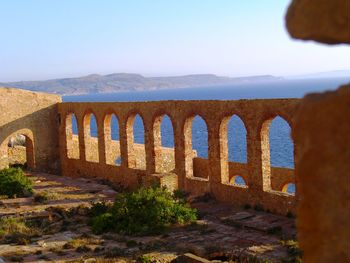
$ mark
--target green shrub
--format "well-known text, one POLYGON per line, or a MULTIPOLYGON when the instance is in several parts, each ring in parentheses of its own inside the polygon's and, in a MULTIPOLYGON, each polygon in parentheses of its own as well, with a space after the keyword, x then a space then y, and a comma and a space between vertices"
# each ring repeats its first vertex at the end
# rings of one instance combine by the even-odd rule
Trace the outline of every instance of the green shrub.
POLYGON ((113 216, 111 213, 104 213, 102 214, 97 216, 93 218, 92 222, 92 226, 93 232, 98 234, 102 233, 107 232, 110 230, 113 230, 114 227, 113 216))
POLYGON ((92 203, 92 205, 90 209, 90 215, 93 217, 95 217, 103 214, 108 212, 108 211, 111 207, 110 205, 105 202, 101 201, 103 202, 98 202, 92 203))
POLYGON ((196 210, 188 206, 184 200, 176 197, 165 188, 153 187, 148 188, 141 188, 135 192, 127 193, 123 193, 118 195, 114 204, 107 212, 97 216, 92 221, 92 228, 95 233, 100 233, 108 231, 114 231, 127 234, 150 234, 159 233, 165 229, 166 227, 177 223, 182 224, 195 221, 197 219, 196 210))
POLYGON ((18 168, 7 168, 9 169, 4 169, 0 171, 0 195, 5 195, 9 197, 9 198, 18 197, 24 197, 32 195, 33 191, 32 187, 32 183, 30 179, 24 175, 24 174, 22 170, 18 168))

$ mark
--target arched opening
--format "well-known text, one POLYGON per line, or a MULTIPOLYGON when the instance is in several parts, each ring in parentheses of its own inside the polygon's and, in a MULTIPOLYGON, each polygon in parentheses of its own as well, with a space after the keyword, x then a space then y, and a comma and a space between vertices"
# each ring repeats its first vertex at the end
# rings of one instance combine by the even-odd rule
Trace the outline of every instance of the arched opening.
POLYGON ((244 179, 240 175, 236 175, 232 177, 230 181, 230 184, 237 186, 243 187, 247 187, 247 185, 244 179))
POLYGON ((247 133, 246 128, 241 118, 237 115, 233 115, 232 117, 230 116, 223 119, 220 125, 220 154, 221 176, 221 181, 224 183, 231 183, 229 180, 230 174, 235 174, 240 171, 236 171, 237 164, 241 167, 239 164, 243 163, 243 164, 247 163, 247 133))
POLYGON ((294 146, 293 142, 291 138, 291 129, 289 124, 281 117, 278 116, 272 120, 270 126, 269 134, 270 146, 270 163, 272 167, 294 168, 294 146))
POLYGON ((194 177, 208 179, 208 132, 206 123, 203 118, 198 115, 194 116, 196 117, 191 117, 186 120, 184 129, 185 133, 185 153, 186 159, 185 166, 187 177, 194 177))
POLYGON ((172 171, 175 167, 175 163, 174 140, 174 135, 173 126, 170 117, 167 115, 162 115, 155 119, 153 128, 154 132, 154 149, 155 153, 156 165, 155 163, 157 173, 164 173, 172 171))
POLYGON ((65 130, 66 132, 66 137, 67 157, 70 159, 80 159, 79 142, 78 129, 77 125, 77 121, 76 117, 74 113, 71 113, 66 116, 65 130))
POLYGON ((94 114, 90 112, 85 115, 84 118, 83 122, 84 126, 84 131, 85 151, 85 155, 86 161, 99 163, 98 137, 98 135, 97 122, 94 114))
POLYGON ((262 162, 263 180, 263 184, 264 190, 271 190, 271 169, 274 169, 274 167, 289 168, 294 168, 294 144, 291 137, 291 129, 289 124, 282 117, 278 116, 274 118, 269 120, 268 120, 263 124, 261 132, 262 152, 262 162))
POLYGON ((285 185, 284 185, 282 189, 282 192, 289 193, 287 194, 295 195, 295 184, 293 183, 289 183, 285 185))
POLYGON ((24 129, 26 130, 21 130, 12 134, 6 138, 3 142, 0 147, 0 169, 8 167, 20 167, 24 169, 35 170, 36 166, 35 159, 34 143, 32 131, 24 129))
POLYGON ((105 116, 104 124, 105 148, 106 150, 105 155, 107 164, 120 166, 121 164, 120 142, 119 133, 119 123, 118 119, 115 114, 109 114, 105 116))
POLYGON ((145 134, 143 121, 142 117, 138 114, 129 117, 127 123, 127 128, 128 150, 128 167, 133 168, 145 170, 146 168, 145 147, 144 143, 145 141, 145 134))
POLYGON ((230 119, 228 123, 228 157, 229 161, 234 162, 243 163, 247 163, 247 132, 244 124, 240 117, 236 115, 233 115, 230 119))

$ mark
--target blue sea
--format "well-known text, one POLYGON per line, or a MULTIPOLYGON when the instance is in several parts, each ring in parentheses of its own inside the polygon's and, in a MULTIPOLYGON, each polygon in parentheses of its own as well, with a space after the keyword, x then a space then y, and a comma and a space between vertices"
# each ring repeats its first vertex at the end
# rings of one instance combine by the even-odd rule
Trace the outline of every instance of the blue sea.
MULTIPOLYGON (((284 98, 300 98, 308 93, 329 90, 333 90, 339 86, 350 82, 350 77, 346 78, 314 79, 295 79, 256 83, 246 83, 228 86, 203 87, 146 91, 140 91, 122 92, 110 94, 93 94, 70 96, 64 96, 62 101, 69 102, 83 102, 144 101, 175 100, 222 100, 284 98)), ((291 128, 282 118, 278 117, 273 120, 270 129, 270 139, 271 165, 277 167, 294 168, 293 143, 290 136, 291 128)), ((243 122, 235 115, 229 122, 228 132, 229 160, 243 163, 247 163, 246 142, 246 131, 243 122)), ((207 133, 207 128, 205 123, 200 117, 196 117, 193 122, 192 135, 193 148, 197 150, 198 156, 207 158, 208 154, 207 133)), ((164 117, 161 125, 162 141, 162 146, 172 147, 174 144, 172 127, 169 118, 164 117)), ((144 143, 144 132, 142 120, 139 116, 135 119, 134 128, 134 140, 138 143, 144 143)), ((117 119, 112 118, 112 139, 118 139, 119 135, 117 119)), ((91 120, 91 131, 93 136, 97 135, 95 120, 91 120)), ((76 124, 74 129, 76 134, 76 124)))

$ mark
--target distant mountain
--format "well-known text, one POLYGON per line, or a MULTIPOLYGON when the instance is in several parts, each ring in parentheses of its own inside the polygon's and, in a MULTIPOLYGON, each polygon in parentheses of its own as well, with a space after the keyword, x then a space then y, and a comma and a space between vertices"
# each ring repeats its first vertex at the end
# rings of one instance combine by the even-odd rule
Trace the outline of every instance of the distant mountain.
POLYGON ((293 79, 311 79, 330 78, 344 78, 348 77, 350 80, 350 70, 338 70, 336 71, 332 71, 315 73, 302 75, 288 77, 286 78, 293 79))
POLYGON ((119 73, 115 73, 115 74, 103 75, 94 74, 82 77, 58 79, 39 81, 25 81, 4 83, 0 83, 0 86, 20 88, 28 90, 67 95, 94 93, 110 93, 122 91, 145 90, 194 87, 206 86, 207 87, 211 86, 235 84, 245 82, 252 82, 273 81, 283 79, 280 77, 276 77, 268 75, 244 77, 233 78, 217 76, 212 74, 205 74, 165 77, 145 77, 139 74, 119 73))

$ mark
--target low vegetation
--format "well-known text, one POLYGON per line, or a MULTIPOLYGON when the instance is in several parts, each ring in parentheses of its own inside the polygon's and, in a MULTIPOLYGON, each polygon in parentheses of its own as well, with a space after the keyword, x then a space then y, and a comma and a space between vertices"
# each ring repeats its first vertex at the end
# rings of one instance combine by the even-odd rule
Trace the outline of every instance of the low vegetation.
POLYGON ((174 224, 184 224, 194 222, 197 218, 196 210, 191 208, 184 199, 169 192, 166 188, 154 187, 142 188, 134 192, 124 193, 118 195, 114 204, 109 206, 103 203, 97 203, 92 207, 91 212, 93 217, 92 222, 92 228, 95 233, 101 233, 111 231, 111 230, 119 233, 132 235, 139 234, 156 234, 161 232, 167 227, 174 224))
POLYGON ((59 197, 57 193, 53 192, 43 191, 44 192, 36 193, 34 196, 34 201, 37 203, 44 203, 51 200, 55 200, 59 197))
POLYGON ((21 197, 25 197, 33 195, 32 182, 28 177, 26 177, 23 171, 19 168, 7 168, 9 169, 4 169, 0 171, 0 195, 2 196, 4 195, 10 197, 8 198, 21 197))
POLYGON ((282 245, 284 245, 287 249, 288 254, 288 258, 285 260, 283 260, 283 263, 301 263, 302 261, 302 252, 297 241, 293 240, 285 240, 287 241, 282 241, 282 245))
POLYGON ((29 243, 31 238, 40 235, 39 230, 26 224, 24 221, 18 218, 10 217, 6 217, 8 218, 0 218, 0 241, 4 243, 15 243, 24 245, 29 243))
POLYGON ((83 235, 78 238, 74 239, 73 239, 65 244, 63 247, 65 249, 81 249, 85 248, 89 245, 99 245, 103 242, 101 240, 91 237, 87 235, 83 235))

